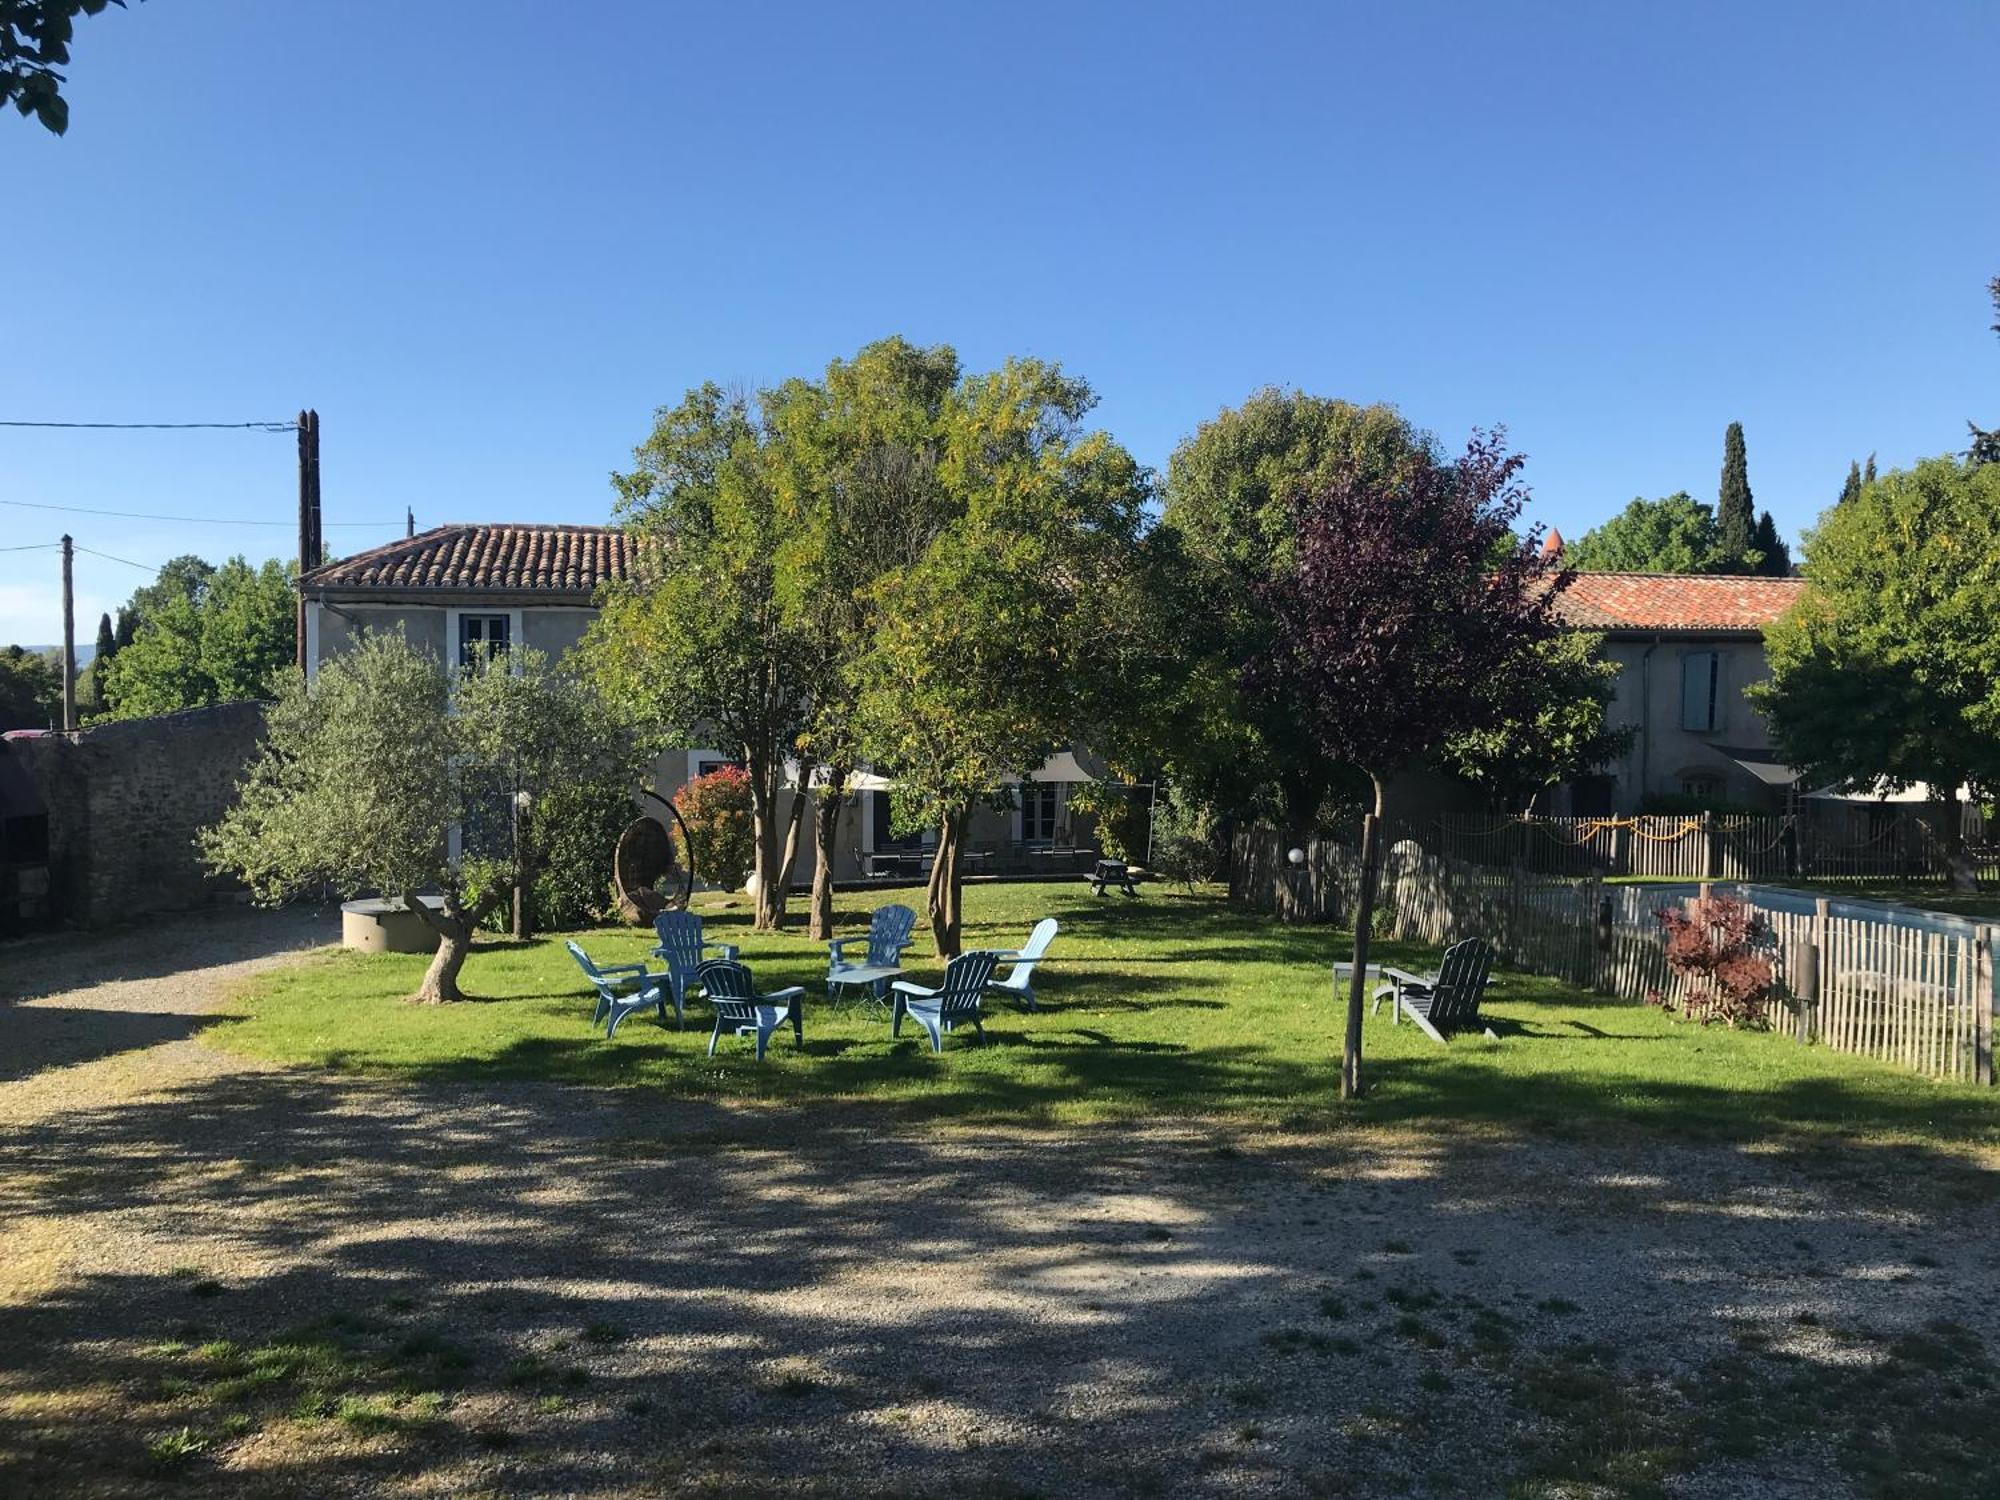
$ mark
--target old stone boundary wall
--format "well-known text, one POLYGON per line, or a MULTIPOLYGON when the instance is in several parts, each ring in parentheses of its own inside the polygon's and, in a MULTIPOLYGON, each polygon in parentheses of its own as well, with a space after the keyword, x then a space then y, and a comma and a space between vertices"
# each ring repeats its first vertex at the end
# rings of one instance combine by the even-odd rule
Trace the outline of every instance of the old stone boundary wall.
POLYGON ((31 773, 49 811, 51 912, 56 921, 69 926, 106 927, 158 912, 185 910, 240 897, 240 886, 204 871, 193 843, 198 829, 215 821, 230 803, 265 727, 265 705, 240 701, 149 718, 106 722, 73 734, 13 740, 10 747, 31 773))

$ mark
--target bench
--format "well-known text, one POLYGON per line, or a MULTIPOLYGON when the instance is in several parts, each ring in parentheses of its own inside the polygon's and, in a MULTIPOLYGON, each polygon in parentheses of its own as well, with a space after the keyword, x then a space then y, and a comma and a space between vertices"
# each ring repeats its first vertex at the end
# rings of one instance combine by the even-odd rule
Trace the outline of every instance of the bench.
POLYGON ((1139 894, 1137 888, 1141 878, 1133 873, 1128 864, 1122 861, 1100 859, 1096 863, 1092 872, 1087 878, 1094 895, 1101 898, 1108 888, 1116 886, 1128 898, 1135 897, 1139 894))

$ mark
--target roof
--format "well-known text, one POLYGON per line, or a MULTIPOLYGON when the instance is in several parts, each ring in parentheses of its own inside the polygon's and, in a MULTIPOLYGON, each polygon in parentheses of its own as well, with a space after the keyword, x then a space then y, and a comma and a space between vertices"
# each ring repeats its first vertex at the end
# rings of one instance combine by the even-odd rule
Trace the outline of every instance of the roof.
POLYGON ((627 533, 611 527, 551 524, 453 524, 434 528, 313 569, 301 581, 308 591, 371 592, 537 593, 580 599, 591 597, 601 583, 627 578, 635 544, 627 533))
POLYGON ((1680 575, 1606 572, 1578 572, 1557 602, 1558 614, 1571 626, 1598 630, 1670 631, 1755 633, 1770 625, 1800 597, 1805 587, 1802 579, 1747 576, 1680 575))

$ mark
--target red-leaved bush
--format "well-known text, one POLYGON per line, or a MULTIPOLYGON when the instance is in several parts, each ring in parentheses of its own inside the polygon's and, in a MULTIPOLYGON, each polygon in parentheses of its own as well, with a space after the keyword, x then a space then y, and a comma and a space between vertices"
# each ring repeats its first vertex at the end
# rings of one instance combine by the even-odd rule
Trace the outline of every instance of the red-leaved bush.
POLYGON ((698 881, 732 891, 743 886, 755 858, 749 777, 743 768, 727 765, 686 782, 674 799, 692 847, 679 850, 682 860, 690 860, 698 881))
POLYGON ((1656 990, 1647 997, 1654 1003, 1705 1023, 1719 1021, 1732 1025, 1760 1025, 1776 992, 1772 932, 1766 920, 1738 897, 1721 895, 1695 901, 1689 909, 1677 906, 1659 909, 1655 914, 1664 932, 1668 967, 1684 981, 1684 995, 1677 1003, 1656 990))

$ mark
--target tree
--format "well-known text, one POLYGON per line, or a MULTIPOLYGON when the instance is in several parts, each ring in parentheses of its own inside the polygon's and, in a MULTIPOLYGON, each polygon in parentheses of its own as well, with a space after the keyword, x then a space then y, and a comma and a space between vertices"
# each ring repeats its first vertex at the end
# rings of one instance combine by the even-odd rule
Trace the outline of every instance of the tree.
POLYGON ((17 644, 0 649, 0 731, 15 729, 45 729, 50 727, 59 709, 61 694, 60 672, 43 654, 31 652, 17 644))
POLYGON ((1125 599, 1148 496, 1146 476, 1130 455, 1102 433, 1085 433, 1080 423, 1095 401, 1088 385, 1039 360, 1010 360, 998 371, 962 378, 946 403, 939 485, 951 515, 913 562, 887 571, 871 586, 877 625, 853 672, 863 751, 895 776, 894 824, 903 830, 932 827, 939 835, 926 903, 939 956, 956 954, 960 940, 961 858, 965 828, 977 802, 1007 795, 1001 788, 1110 716, 1110 698, 1129 694, 1129 684, 1115 682, 1125 599))
POLYGON ((1994 588, 1992 548, 1982 542, 2000 534, 2000 468, 1939 457, 1865 485, 1855 500, 1829 510, 1805 537, 1803 571, 1808 587, 1797 605, 1766 633, 1771 679, 1749 693, 1768 716, 1777 746, 1809 781, 1862 791, 1926 784, 1945 812, 1945 849, 1953 888, 1969 891, 1977 883, 1964 849, 1957 801, 1960 787, 2000 790, 2000 591, 1994 588))
POLYGON ((73 38, 75 17, 98 14, 112 4, 125 7, 125 0, 0 0, 0 105, 12 102, 20 115, 34 115, 45 128, 60 136, 66 132, 70 108, 61 91, 67 76, 56 70, 70 62, 69 46, 73 38))
POLYGON ((1526 654, 1529 667, 1518 682, 1510 682, 1490 721, 1447 738, 1440 756, 1446 767, 1489 791, 1501 805, 1527 813, 1539 792, 1559 783, 1596 772, 1628 750, 1634 730, 1609 726, 1607 716, 1619 671, 1618 663, 1601 658, 1602 635, 1569 629, 1531 648, 1526 654))
MULTIPOLYGON (((1976 465, 1995 464, 2000 463, 2000 427, 1984 430, 1968 420, 1971 440, 1967 454, 1968 460, 1976 465)), ((1995 277, 1988 285, 1996 317, 1991 331, 2000 335, 2000 277, 1995 277)))
POLYGON ((1653 501, 1636 498, 1618 515, 1564 546, 1562 562, 1577 571, 1694 574, 1718 571, 1722 561, 1715 513, 1709 506, 1694 500, 1684 491, 1653 501))
POLYGON ((105 678, 117 649, 116 638, 109 613, 102 613, 98 624, 92 659, 85 675, 86 694, 93 707, 101 709, 105 702, 105 678))
POLYGON ((1837 500, 1836 504, 1844 504, 1855 498, 1859 493, 1862 486, 1861 469, 1858 461, 1852 461, 1847 476, 1837 500))
POLYGON ((1475 434, 1456 464, 1425 457, 1384 478, 1349 470, 1293 501, 1296 568, 1263 586, 1265 601, 1284 628, 1248 670, 1287 702, 1326 753, 1359 768, 1372 782, 1375 808, 1363 819, 1363 854, 1342 1075, 1343 1097, 1361 1094, 1361 1025, 1365 968, 1379 860, 1378 831, 1386 782, 1397 770, 1435 753, 1453 738, 1532 713, 1537 650, 1559 633, 1554 604, 1569 575, 1540 554, 1538 531, 1495 565, 1496 545, 1521 512, 1527 495, 1517 479, 1521 458, 1507 454, 1499 435, 1475 434))
POLYGON ((1718 549, 1720 564, 1715 571, 1733 573, 1755 572, 1758 561, 1755 545, 1756 515, 1748 478, 1743 429, 1741 422, 1731 422, 1725 431, 1725 447, 1716 514, 1718 549))
POLYGON ((272 560, 254 568, 238 555, 216 570, 195 558, 177 559, 162 569, 160 581, 135 595, 131 612, 140 620, 129 646, 115 652, 104 679, 105 696, 113 717, 128 718, 175 712, 203 705, 263 697, 273 674, 295 660, 295 565, 272 560))
POLYGON ((850 360, 833 360, 819 383, 789 381, 770 397, 784 499, 794 510, 793 540, 781 562, 779 587, 784 609, 820 652, 807 725, 801 740, 800 806, 811 785, 815 858, 808 935, 823 940, 833 936, 833 885, 841 807, 861 755, 856 666, 869 649, 879 609, 874 584, 887 571, 914 565, 956 509, 941 477, 946 450, 946 414, 961 371, 955 350, 943 345, 925 349, 894 336, 866 346, 850 360))
MULTIPOLYGON (((1173 451, 1167 472, 1161 528, 1179 549, 1155 548, 1159 576, 1171 579, 1187 609, 1178 622, 1186 663, 1227 662, 1230 668, 1205 675, 1206 706, 1179 717, 1178 724, 1214 732, 1208 749, 1182 739, 1182 753, 1204 762, 1203 791, 1235 806, 1264 798, 1263 786, 1274 786, 1288 825, 1308 829, 1325 821, 1329 801, 1357 792, 1350 770, 1327 760, 1283 704, 1240 678, 1234 666, 1267 649, 1280 627, 1264 600, 1263 586, 1296 567, 1293 496, 1349 472, 1384 480, 1433 456, 1434 442, 1387 404, 1363 405, 1268 387, 1205 423, 1173 451)), ((1185 680, 1194 687, 1205 669, 1196 665, 1185 680)))
POLYGON ((634 786, 642 763, 633 741, 587 684, 528 649, 515 650, 503 664, 456 674, 394 633, 367 633, 352 651, 323 662, 310 680, 295 669, 282 676, 261 748, 231 809, 199 838, 208 865, 243 878, 258 899, 274 903, 315 885, 329 884, 348 894, 370 890, 404 901, 439 937, 438 951, 412 1000, 434 1002, 461 999, 458 981, 476 925, 534 871, 535 857, 505 833, 508 802, 520 796, 530 803, 584 785, 634 786), (416 897, 433 888, 440 894, 437 909, 416 897), (456 831, 461 853, 450 853, 456 831))
POLYGON ((1758 557, 1757 572, 1763 576, 1786 577, 1790 575, 1792 566, 1789 548, 1778 533, 1772 513, 1767 509, 1760 514, 1755 533, 1753 550, 1758 557))
POLYGON ((1866 460, 1862 475, 1862 482, 1863 486, 1871 485, 1876 482, 1877 475, 1876 456, 1872 451, 1866 460))
POLYGON ((788 757, 794 755, 809 724, 811 696, 824 651, 780 598, 779 563, 795 538, 797 510, 781 502, 776 434, 762 405, 710 383, 690 390, 678 406, 662 409, 630 472, 614 476, 621 513, 641 544, 635 578, 610 592, 583 648, 601 685, 657 746, 716 741, 741 761, 749 778, 754 837, 755 925, 764 931, 782 926, 790 872, 779 815, 788 757))
POLYGON ((685 832, 681 861, 702 879, 729 891, 741 886, 752 869, 754 849, 748 775, 739 767, 723 766, 689 781, 675 798, 679 829, 685 832))

